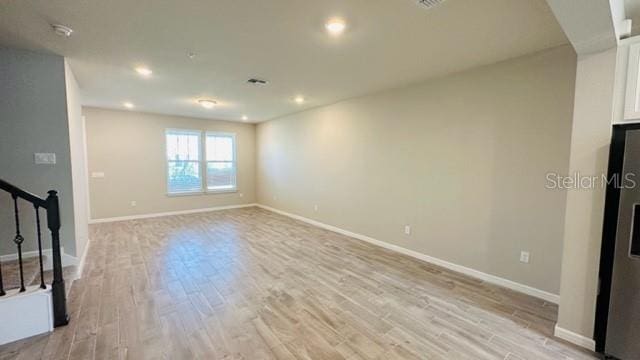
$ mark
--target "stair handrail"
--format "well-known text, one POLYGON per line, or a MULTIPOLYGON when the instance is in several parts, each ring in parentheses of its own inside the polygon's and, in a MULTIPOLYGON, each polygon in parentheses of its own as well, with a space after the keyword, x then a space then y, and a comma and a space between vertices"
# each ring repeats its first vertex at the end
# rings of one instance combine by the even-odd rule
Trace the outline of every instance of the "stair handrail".
MULTIPOLYGON (((22 254, 21 245, 24 238, 20 235, 19 224, 19 216, 17 202, 18 197, 34 205, 36 213, 38 244, 39 249, 41 278, 41 287, 45 288, 42 267, 43 261, 40 229, 39 212, 39 208, 45 209, 47 217, 47 227, 51 233, 53 280, 51 287, 54 322, 55 327, 67 325, 69 321, 66 306, 66 290, 63 275, 62 258, 59 233, 61 226, 59 206, 59 199, 56 190, 48 190, 48 196, 44 199, 27 191, 23 190, 8 182, 0 179, 0 189, 10 193, 14 201, 16 222, 16 238, 14 241, 18 246, 18 251, 21 281, 21 292, 25 291, 22 270, 22 254)), ((0 269, 0 296, 5 295, 2 283, 1 267, 0 269)))
POLYGON ((1 179, 0 180, 0 189, 4 190, 25 200, 41 207, 46 208, 47 204, 46 200, 41 198, 38 196, 29 192, 25 191, 10 183, 1 179))

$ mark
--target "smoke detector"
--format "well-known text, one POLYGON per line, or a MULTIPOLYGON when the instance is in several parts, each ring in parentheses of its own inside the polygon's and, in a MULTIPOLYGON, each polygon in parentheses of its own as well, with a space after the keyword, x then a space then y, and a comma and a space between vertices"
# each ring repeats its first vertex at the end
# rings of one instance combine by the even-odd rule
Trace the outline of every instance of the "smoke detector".
POLYGON ((418 0, 418 4, 423 6, 428 9, 431 9, 437 6, 438 5, 442 4, 445 0, 418 0))
POLYGON ((60 36, 66 37, 70 37, 73 32, 73 29, 64 25, 58 24, 53 24, 51 25, 55 33, 60 36))
POLYGON ((247 83, 254 85, 267 85, 268 83, 268 81, 266 80, 256 78, 252 78, 248 80, 247 83))

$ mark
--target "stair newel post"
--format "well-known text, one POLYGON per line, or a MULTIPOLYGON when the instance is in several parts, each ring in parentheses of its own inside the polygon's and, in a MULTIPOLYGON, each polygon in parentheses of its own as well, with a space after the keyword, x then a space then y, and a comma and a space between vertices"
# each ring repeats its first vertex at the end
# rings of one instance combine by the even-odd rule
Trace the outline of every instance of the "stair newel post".
POLYGON ((51 232, 52 246, 53 276, 52 291, 52 295, 54 315, 54 326, 56 327, 68 324, 69 320, 66 307, 66 292, 61 259, 59 231, 61 226, 59 208, 59 199, 55 190, 50 190, 46 199, 47 209, 47 222, 48 228, 51 232))

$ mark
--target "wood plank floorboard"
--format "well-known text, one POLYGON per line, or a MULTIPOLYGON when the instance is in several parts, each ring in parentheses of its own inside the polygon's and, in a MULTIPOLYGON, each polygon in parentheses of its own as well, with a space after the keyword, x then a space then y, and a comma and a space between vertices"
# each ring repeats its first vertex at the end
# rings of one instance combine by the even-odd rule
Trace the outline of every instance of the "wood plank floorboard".
POLYGON ((71 323, 51 333, 0 346, 0 360, 17 359, 448 359, 596 359, 596 355, 552 337, 557 312, 556 305, 500 287, 258 208, 244 208, 224 211, 90 225, 91 243, 82 278, 73 282, 68 297, 71 323))

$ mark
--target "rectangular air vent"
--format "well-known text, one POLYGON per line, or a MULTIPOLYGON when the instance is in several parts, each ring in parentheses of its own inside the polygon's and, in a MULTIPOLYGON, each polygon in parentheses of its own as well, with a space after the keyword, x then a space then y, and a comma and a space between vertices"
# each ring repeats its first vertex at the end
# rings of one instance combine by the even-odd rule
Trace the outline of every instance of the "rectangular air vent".
POLYGON ((254 78, 252 78, 247 81, 249 84, 258 85, 264 85, 268 84, 268 81, 266 80, 254 78))
POLYGON ((428 9, 431 9, 435 7, 440 4, 441 4, 446 0, 418 0, 418 4, 423 6, 428 9))

